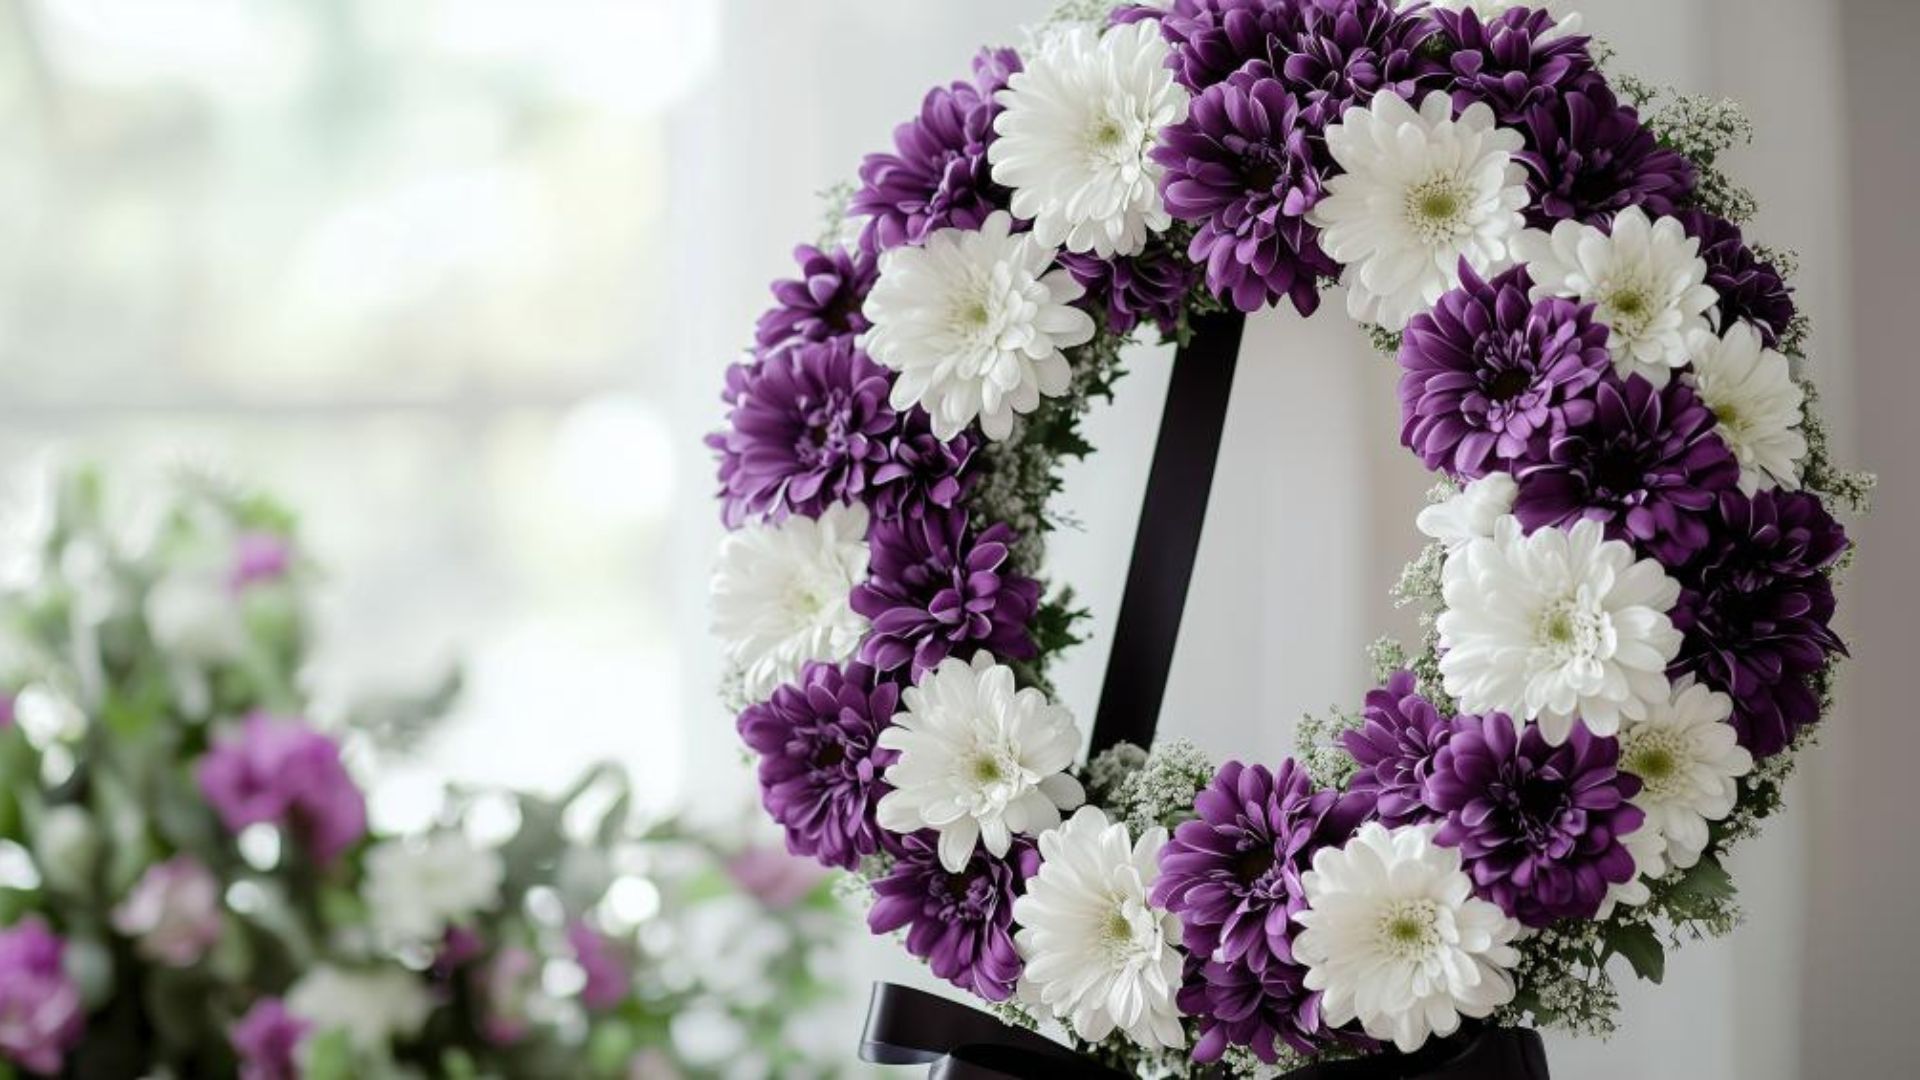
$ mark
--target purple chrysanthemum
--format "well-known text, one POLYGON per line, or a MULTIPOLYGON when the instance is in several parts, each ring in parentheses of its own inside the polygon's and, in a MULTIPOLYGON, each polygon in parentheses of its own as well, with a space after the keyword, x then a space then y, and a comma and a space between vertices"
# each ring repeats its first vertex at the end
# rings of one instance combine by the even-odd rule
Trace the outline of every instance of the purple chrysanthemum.
POLYGON ((255 712, 246 717, 237 729, 217 739, 195 770, 199 787, 228 830, 236 834, 252 825, 266 823, 288 830, 304 844, 306 854, 317 863, 328 864, 363 837, 367 829, 366 798, 345 769, 337 742, 299 720, 255 712))
POLYGON ((1451 734, 1451 721, 1418 693, 1412 671, 1395 671, 1384 686, 1366 694, 1363 726, 1342 734, 1342 746, 1361 765, 1347 791, 1373 799, 1375 816, 1390 828, 1431 819, 1435 815, 1424 803, 1424 787, 1433 770, 1433 759, 1451 734))
POLYGON ((878 518, 923 517, 931 508, 954 510, 977 477, 973 465, 981 440, 973 430, 963 430, 954 439, 942 441, 934 434, 927 413, 916 406, 904 416, 898 429, 884 445, 884 456, 868 477, 866 494, 869 507, 878 518))
POLYGON ((1304 973, 1292 955, 1292 916, 1306 905, 1300 878, 1321 846, 1342 843, 1372 810, 1371 798, 1316 789, 1304 770, 1289 758, 1276 771, 1229 761, 1195 800, 1196 819, 1180 825, 1160 855, 1161 873, 1153 888, 1152 901, 1180 917, 1186 950, 1221 982, 1217 989, 1205 983, 1182 992, 1181 1010, 1199 1018, 1203 1047, 1215 1057, 1228 1045, 1247 1045, 1271 1062, 1276 1039, 1305 1052, 1325 1043, 1317 1006, 1300 981, 1304 973), (1263 989, 1271 983, 1276 996, 1265 1001, 1263 989))
POLYGON ((1444 86, 1445 67, 1422 48, 1438 29, 1423 9, 1401 10, 1394 0, 1309 0, 1298 5, 1297 29, 1280 43, 1285 53, 1275 73, 1301 103, 1300 118, 1316 135, 1340 118, 1349 107, 1367 105, 1377 93, 1389 92, 1417 105, 1426 89, 1444 86))
POLYGON ((1031 659, 1037 651, 1027 628, 1039 604, 1040 586, 1035 580, 1008 572, 1006 564, 1017 537, 1011 527, 997 523, 975 533, 965 510, 928 509, 921 517, 876 521, 869 535, 869 579, 853 591, 850 605, 873 622, 871 632, 861 648, 861 660, 886 673, 910 665, 915 680, 955 651, 966 657, 981 648, 1006 661, 1031 659))
POLYGON ((1245 1047, 1264 1063, 1276 1063, 1281 1044, 1303 1054, 1314 1054, 1335 1041, 1360 1048, 1372 1047, 1367 1039, 1327 1029, 1321 1015, 1321 994, 1305 987, 1306 967, 1274 962, 1258 973, 1244 963, 1205 962, 1189 955, 1176 1003, 1182 1013, 1196 1018, 1200 1033, 1192 1052, 1193 1061, 1205 1064, 1219 1060, 1230 1046, 1245 1047))
POLYGON ((1170 215, 1198 225, 1187 252, 1193 263, 1205 266, 1208 289, 1241 311, 1253 311, 1287 297, 1302 314, 1310 314, 1318 307, 1320 283, 1337 275, 1340 267, 1319 248, 1319 233, 1304 218, 1322 193, 1321 175, 1295 97, 1276 80, 1244 71, 1209 88, 1193 102, 1188 120, 1165 131, 1152 156, 1165 168, 1161 189, 1170 215))
POLYGON ((1587 422, 1538 436, 1515 471, 1518 488, 1514 512, 1529 532, 1543 526, 1568 526, 1583 518, 1603 523, 1610 538, 1634 541, 1667 566, 1678 566, 1708 542, 1707 517, 1718 493, 1734 487, 1740 470, 1731 452, 1714 430, 1714 415, 1681 380, 1673 379, 1663 391, 1638 374, 1623 381, 1609 375, 1594 390, 1595 409, 1587 422))
POLYGON ((796 684, 781 685, 768 701, 751 706, 739 717, 737 727, 744 742, 761 757, 758 773, 764 809, 785 829, 788 850, 797 855, 812 855, 825 865, 849 868, 879 850, 881 834, 875 819, 875 805, 887 789, 881 775, 897 754, 874 745, 879 732, 890 723, 898 705, 899 687, 891 681, 877 679, 871 667, 851 663, 844 671, 830 664, 809 664, 796 684))
POLYGON ((1162 33, 1170 47, 1169 65, 1182 85, 1195 95, 1222 81, 1254 60, 1272 64, 1284 56, 1283 41, 1291 41, 1299 31, 1301 0, 1176 0, 1164 10, 1148 5, 1125 6, 1114 13, 1114 22, 1131 22, 1143 17, 1160 19, 1162 33))
POLYGON ((1525 266, 1518 266, 1486 282, 1463 261, 1460 269, 1461 285, 1442 296, 1432 312, 1416 316, 1407 328, 1398 358, 1405 372, 1399 386, 1403 423, 1401 439, 1427 465, 1471 480, 1522 455, 1536 434, 1587 422, 1595 410, 1592 391, 1610 367, 1607 326, 1593 321, 1593 307, 1558 298, 1530 299, 1532 281, 1525 266))
POLYGON ((889 444, 898 426, 898 417, 888 400, 893 377, 846 336, 822 341, 801 341, 730 369, 723 398, 732 406, 727 428, 707 440, 719 453, 723 520, 731 528, 756 519, 782 520, 791 512, 815 518, 832 504, 863 499, 878 470, 889 460, 889 444))
POLYGON ((1697 182, 1694 168, 1683 156, 1659 144, 1632 107, 1623 105, 1603 83, 1593 82, 1529 109, 1521 129, 1527 143, 1516 158, 1527 168, 1531 203, 1526 213, 1530 226, 1549 229, 1555 221, 1569 219, 1600 226, 1609 225, 1615 214, 1629 206, 1639 206, 1651 217, 1671 215, 1697 182))
POLYGON ((1462 111, 1478 101, 1490 106, 1501 125, 1520 126, 1534 107, 1554 105, 1564 93, 1593 85, 1601 79, 1589 50, 1589 37, 1553 33, 1558 23, 1553 14, 1542 9, 1512 8, 1486 19, 1469 7, 1462 10, 1433 9, 1430 13, 1446 40, 1450 82, 1456 110, 1462 111))
POLYGON ((1199 269, 1165 241, 1155 238, 1141 254, 1102 259, 1091 253, 1062 252, 1057 259, 1087 291, 1080 304, 1102 319, 1110 333, 1129 334, 1143 321, 1156 325, 1163 339, 1170 340, 1176 335, 1187 294, 1199 275, 1199 269))
POLYGON ((794 341, 818 341, 863 332, 871 326, 861 309, 877 274, 877 260, 870 252, 840 248, 826 251, 811 245, 800 245, 793 253, 801 271, 797 278, 775 281, 771 288, 777 305, 759 317, 755 338, 762 350, 771 350, 794 341))
POLYGON ((938 854, 938 833, 926 831, 889 838, 888 847, 896 860, 886 876, 874 882, 875 903, 868 913, 869 930, 879 935, 907 927, 906 945, 911 954, 926 960, 935 975, 990 1001, 1003 1001, 1010 997, 1023 968, 1013 940, 1012 909, 1027 880, 1039 870, 1040 858, 1030 839, 1016 837, 1005 857, 996 857, 977 846, 960 873, 945 871, 938 854))
POLYGON ((1743 746, 1758 758, 1784 750, 1800 728, 1819 720, 1819 700, 1812 681, 1833 654, 1845 654, 1845 646, 1830 625, 1836 602, 1829 571, 1849 546, 1845 532, 1812 493, 1763 490, 1748 498, 1736 490, 1721 493, 1709 522, 1710 543, 1677 575, 1683 591, 1672 617, 1686 637, 1671 674, 1693 673, 1734 700, 1733 722, 1743 746))
POLYGON ((1618 741, 1596 735, 1577 722, 1562 745, 1550 746, 1537 724, 1529 724, 1521 735, 1508 715, 1457 717, 1451 737, 1435 758, 1433 773, 1426 785, 1425 802, 1446 816, 1434 840, 1459 849, 1477 892, 1529 927, 1543 927, 1560 918, 1591 918, 1612 885, 1630 882, 1636 870, 1635 859, 1619 840, 1641 826, 1645 814, 1627 800, 1639 791, 1640 780, 1618 769, 1618 741))
POLYGON ((1739 226, 1702 210, 1687 210, 1676 215, 1687 233, 1699 241, 1700 256, 1707 264, 1706 284, 1719 295, 1717 324, 1722 330, 1743 319, 1758 330, 1769 347, 1776 347, 1795 317, 1796 309, 1790 290, 1778 268, 1758 256, 1745 242, 1739 226))
POLYGON ((916 245, 940 228, 977 229, 993 211, 1007 208, 1009 194, 992 180, 986 151, 1000 107, 993 97, 1022 66, 1013 50, 983 50, 973 62, 974 78, 929 91, 916 118, 898 126, 894 133, 895 153, 868 154, 859 170, 861 186, 849 203, 850 214, 869 217, 860 237, 862 249, 874 253, 905 244, 916 245))

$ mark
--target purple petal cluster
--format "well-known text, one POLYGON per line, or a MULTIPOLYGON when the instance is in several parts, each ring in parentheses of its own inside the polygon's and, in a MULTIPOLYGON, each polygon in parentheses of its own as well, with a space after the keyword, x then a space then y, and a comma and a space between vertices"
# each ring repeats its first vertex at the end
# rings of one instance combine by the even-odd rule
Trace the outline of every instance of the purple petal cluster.
POLYGON ((861 333, 871 327, 862 310, 866 297, 877 277, 877 259, 870 251, 839 248, 824 251, 810 244, 796 247, 793 255, 801 270, 798 278, 777 280, 771 287, 777 305, 762 315, 757 323, 756 342, 762 350, 772 350, 796 341, 820 341, 861 333))
POLYGON ((345 769, 337 742, 296 719, 274 717, 255 711, 236 730, 219 739, 197 765, 199 787, 230 832, 237 833, 252 825, 266 823, 288 830, 303 844, 307 855, 320 864, 330 863, 360 839, 368 829, 365 797, 345 769))
POLYGON ((1291 950, 1292 916, 1306 906, 1301 878, 1319 847, 1343 843, 1373 808, 1369 797, 1316 789, 1303 769, 1289 758, 1275 771, 1228 761, 1195 801, 1196 819, 1180 825, 1163 851, 1151 899, 1180 917, 1185 947, 1194 961, 1178 1001, 1182 1011, 1197 1018, 1202 1032, 1195 1060, 1215 1061, 1229 1045, 1247 1046, 1271 1063, 1278 1042, 1308 1053, 1330 1038, 1319 1021, 1318 995, 1307 990, 1291 950))
POLYGON ((993 136, 993 122, 1000 109, 993 97, 1022 66, 1015 51, 985 49, 973 62, 974 79, 935 88, 924 97, 919 116, 894 129, 895 152, 867 155, 859 170, 861 186, 849 202, 849 213, 869 218, 859 239, 863 250, 874 254, 903 244, 916 245, 941 228, 977 229, 993 211, 1007 208, 1009 194, 992 181, 986 149, 993 136))
POLYGON ((1636 870, 1634 858, 1619 840, 1641 826, 1645 814, 1627 800, 1640 791, 1639 779, 1618 769, 1618 741, 1594 735, 1582 724, 1575 724, 1566 742, 1552 747, 1533 723, 1521 734, 1506 714, 1457 717, 1452 735, 1436 755, 1426 789, 1426 803, 1446 817, 1435 837, 1437 843, 1458 848, 1478 893, 1527 926, 1541 928, 1561 918, 1592 918, 1612 885, 1630 882, 1636 870))
POLYGON ((1091 253, 1062 252, 1057 259, 1086 291, 1080 303, 1103 321, 1107 330, 1116 334, 1131 334, 1143 321, 1155 325, 1165 341, 1175 338, 1187 295, 1199 277, 1199 268, 1163 239, 1155 238, 1141 254, 1103 259, 1091 253))
POLYGON ((1471 8, 1460 10, 1435 9, 1429 12, 1444 37, 1449 76, 1456 110, 1463 111, 1478 101, 1489 106, 1502 125, 1521 126, 1535 107, 1553 107, 1564 93, 1597 85, 1602 81, 1589 50, 1589 37, 1554 33, 1558 21, 1548 10, 1519 7, 1485 19, 1471 8))
POLYGON ((950 440, 941 440, 933 433, 930 419, 922 408, 915 407, 902 417, 899 427, 884 444, 884 459, 867 475, 866 502, 877 518, 922 518, 932 509, 953 511, 975 482, 974 461, 980 446, 980 435, 969 428, 950 440))
POLYGON ((1432 312, 1416 316, 1407 328, 1398 358, 1404 371, 1399 387, 1403 424, 1400 438, 1431 469, 1441 469, 1463 478, 1477 478, 1522 456, 1535 436, 1587 422, 1595 411, 1593 391, 1610 368, 1607 327, 1593 319, 1593 307, 1560 298, 1531 299, 1532 280, 1523 265, 1486 282, 1462 261, 1460 286, 1443 295, 1432 312))
POLYGON ((1633 541, 1667 566, 1678 566, 1710 540, 1707 519, 1718 493, 1735 487, 1739 466, 1714 429, 1714 415, 1681 380, 1675 379, 1661 390, 1636 373, 1623 382, 1610 375, 1594 388, 1594 409, 1587 421, 1536 437, 1514 472, 1519 487, 1514 512, 1529 532, 1543 526, 1568 526, 1582 518, 1602 522, 1611 538, 1633 541))
POLYGON ((1347 791, 1373 799, 1375 816, 1389 828, 1428 820, 1435 816, 1425 804, 1425 785, 1433 773, 1435 755, 1448 743, 1453 723, 1417 692, 1415 676, 1408 670, 1395 671, 1384 686, 1366 694, 1362 727, 1343 733, 1342 745, 1360 766, 1347 791))
POLYGON ((871 932, 884 935, 906 927, 906 946, 913 955, 926 960, 934 974, 991 1002, 1009 999, 1023 968, 1013 940, 1012 906, 1040 865, 1038 853, 1031 840, 1016 836, 1006 856, 997 858, 978 846, 960 873, 948 872, 940 863, 937 832, 924 831, 888 839, 896 860, 886 876, 873 883, 875 902, 867 916, 871 932))
POLYGON ((1596 81, 1558 95, 1557 100, 1530 107, 1521 128, 1526 143, 1517 158, 1526 168, 1532 201, 1527 211, 1529 225, 1549 229, 1555 221, 1569 219, 1605 227, 1622 208, 1639 205, 1651 218, 1673 214, 1698 180, 1693 166, 1682 155, 1660 145, 1632 107, 1620 104, 1610 89, 1596 81))
POLYGON ((0 930, 0 1063, 10 1062, 30 1072, 52 1075, 60 1073, 66 1053, 80 1041, 86 1014, 79 989, 64 968, 65 942, 34 916, 0 930))
POLYGON ((707 440, 719 453, 723 519, 730 528, 757 519, 783 520, 791 512, 816 518, 830 505, 864 499, 877 471, 889 462, 891 445, 900 425, 889 398, 893 377, 846 336, 819 341, 801 341, 730 369, 723 397, 731 407, 727 428, 707 440))
POLYGON ((298 1053, 301 1044, 311 1032, 312 1024, 291 1013, 279 998, 261 998, 228 1031, 229 1040, 239 1060, 240 1080, 298 1080, 301 1075, 298 1053))
POLYGON ((871 667, 856 663, 843 669, 817 662, 804 669, 797 684, 781 685, 768 701, 751 706, 738 717, 737 728, 745 744, 760 756, 758 775, 764 809, 784 828, 789 852, 810 856, 827 865, 851 869, 864 857, 880 851, 881 833, 874 816, 877 802, 887 790, 881 775, 897 754, 876 746, 877 736, 891 721, 898 707, 899 687, 890 680, 878 679, 871 667))
POLYGON ((1196 95, 1256 61, 1273 66, 1282 62, 1289 43, 1297 39, 1301 24, 1301 10, 1310 0, 1176 0, 1163 11, 1147 4, 1120 8, 1114 15, 1115 22, 1130 22, 1142 18, 1158 18, 1171 52, 1169 64, 1184 87, 1196 95))
POLYGON ((851 607, 872 621, 871 632, 862 646, 860 659, 883 673, 909 666, 914 680, 952 654, 969 655, 981 648, 1004 660, 1030 660, 1038 651, 1027 629, 1039 605, 1040 587, 1035 580, 1012 573, 1006 565, 1017 537, 1011 527, 997 523, 975 532, 966 511, 929 508, 921 517, 876 521, 869 535, 869 578, 851 594, 851 607))
POLYGON ((1700 256, 1707 264, 1706 284, 1718 293, 1717 324, 1723 330, 1738 321, 1746 321, 1758 330, 1769 347, 1775 347, 1795 317, 1796 309, 1790 290, 1778 268, 1758 256, 1745 242, 1739 226, 1702 210, 1686 210, 1677 215, 1687 234, 1699 241, 1700 256))
POLYGON ((1672 617, 1685 638, 1671 674, 1691 673, 1735 700, 1733 722, 1742 745, 1759 758, 1784 751, 1800 728, 1818 721, 1821 709, 1813 681, 1832 655, 1845 653, 1844 644, 1830 626, 1836 603, 1829 571, 1850 545, 1844 530, 1812 493, 1762 490, 1749 498, 1736 490, 1720 493, 1709 521, 1710 542, 1688 565, 1675 572, 1683 591, 1672 617))
POLYGON ((1321 170, 1296 97, 1278 80, 1243 71, 1211 87, 1193 101, 1187 122, 1167 129, 1153 157, 1163 166, 1162 193, 1170 215, 1198 225, 1187 252, 1194 264, 1205 267, 1208 290, 1242 311, 1255 311, 1284 297, 1302 314, 1310 314, 1318 307, 1320 283, 1337 275, 1340 267, 1319 248, 1319 233, 1304 217, 1322 194, 1321 170))
POLYGON ((1301 118, 1316 136, 1351 107, 1367 105, 1377 93, 1388 92, 1417 104, 1428 90, 1444 86, 1446 69, 1425 48, 1437 27, 1418 6, 1404 10, 1393 0, 1303 0, 1298 5, 1298 27, 1283 43, 1285 55, 1274 72, 1301 103, 1301 118))
POLYGON ((573 954, 585 977, 579 993, 580 1002, 590 1011, 602 1012, 618 1008, 632 993, 632 975, 627 962, 611 939, 583 921, 575 920, 568 925, 566 937, 573 954))

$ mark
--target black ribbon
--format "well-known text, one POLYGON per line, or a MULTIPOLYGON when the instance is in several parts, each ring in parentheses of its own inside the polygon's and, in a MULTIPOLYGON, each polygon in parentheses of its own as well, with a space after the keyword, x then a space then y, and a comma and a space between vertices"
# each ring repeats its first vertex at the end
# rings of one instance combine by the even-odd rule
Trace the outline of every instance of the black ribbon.
POLYGON ((1233 310, 1195 318, 1188 340, 1177 352, 1092 735, 1091 752, 1095 755, 1123 740, 1145 748, 1152 744, 1200 541, 1245 320, 1245 315, 1233 310))
MULTIPOLYGON (((1036 1034, 949 999, 891 983, 874 984, 860 1055, 863 1060, 880 1064, 927 1065, 929 1080, 1126 1080, 1124 1074, 1036 1034)), ((1432 1040, 1413 1055, 1390 1050, 1368 1057, 1310 1065, 1286 1073, 1280 1080, 1550 1080, 1542 1040, 1534 1031, 1473 1025, 1447 1038, 1432 1040)))

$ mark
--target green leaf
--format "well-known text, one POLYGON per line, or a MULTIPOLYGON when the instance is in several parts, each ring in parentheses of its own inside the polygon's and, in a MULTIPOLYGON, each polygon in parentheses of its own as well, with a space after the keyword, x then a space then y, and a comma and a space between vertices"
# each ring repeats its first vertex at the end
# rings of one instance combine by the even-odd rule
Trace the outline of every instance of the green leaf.
POLYGON ((1662 981, 1664 974, 1664 949, 1658 937, 1650 926, 1630 925, 1612 928, 1607 934, 1606 940, 1609 953, 1625 957, 1638 977, 1657 984, 1662 981))
POLYGON ((1690 868, 1674 889, 1673 896, 1677 898, 1715 900, 1729 900, 1736 895, 1737 890, 1732 877, 1716 858, 1708 855, 1690 868))
POLYGON ((308 1048, 308 1057, 304 1074, 307 1080, 353 1080, 355 1073, 352 1050, 347 1034, 339 1030, 330 1030, 312 1039, 308 1048))

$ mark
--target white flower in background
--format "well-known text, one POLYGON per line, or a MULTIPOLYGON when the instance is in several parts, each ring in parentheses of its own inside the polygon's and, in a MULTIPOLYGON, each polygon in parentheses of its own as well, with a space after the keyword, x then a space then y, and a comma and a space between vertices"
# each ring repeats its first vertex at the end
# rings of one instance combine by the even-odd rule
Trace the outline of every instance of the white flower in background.
POLYGON ((1059 396, 1068 390, 1072 371, 1062 350, 1088 342, 1096 331, 1092 317, 1070 304, 1085 292, 1065 269, 1052 266, 1056 251, 1032 233, 1012 234, 1010 215, 1002 211, 991 214, 978 232, 940 229, 921 247, 897 247, 881 257, 879 275, 863 310, 873 326, 865 341, 870 356, 899 373, 890 396, 895 409, 924 406, 938 438, 951 439, 977 418, 988 438, 999 440, 1010 436, 1014 416, 1035 410, 1043 396, 1059 396))
POLYGON ((1415 522, 1421 532, 1444 545, 1449 552, 1457 550, 1474 539, 1492 539, 1498 520, 1511 514, 1517 494, 1517 484, 1510 474, 1495 472, 1474 480, 1453 495, 1420 511, 1415 522))
POLYGON ((1476 102, 1455 120, 1450 95, 1438 90, 1425 97, 1417 113, 1405 100, 1391 93, 1379 93, 1368 108, 1352 108, 1326 130, 1326 145, 1343 172, 1326 180, 1326 194, 1308 214, 1308 221, 1322 230, 1321 247, 1345 268, 1349 312, 1355 317, 1397 332, 1458 283, 1458 266, 1463 258, 1479 274, 1502 269, 1512 262, 1511 242, 1525 229, 1522 211, 1528 201, 1524 169, 1512 156, 1523 145, 1519 133, 1496 126, 1491 108, 1476 102))
POLYGON ((1809 447, 1802 431, 1804 391, 1792 378, 1787 356, 1766 347, 1758 329, 1740 321, 1717 338, 1711 331, 1695 331, 1689 338, 1693 369, 1685 378, 1716 417, 1718 433, 1741 465, 1740 488, 1749 496, 1763 487, 1799 488, 1800 464, 1809 447))
POLYGON ((1755 767, 1750 752, 1738 745, 1736 732, 1729 721, 1733 701, 1728 697, 1688 678, 1676 682, 1670 700, 1654 706, 1643 719, 1626 724, 1619 733, 1620 769, 1641 779, 1642 789, 1631 801, 1647 813, 1647 826, 1664 839, 1664 862, 1681 869, 1696 865, 1709 842, 1709 824, 1730 814, 1737 800, 1737 780, 1755 767))
POLYGON ((1413 1052, 1432 1035, 1452 1035, 1463 1017, 1482 1018, 1513 999, 1516 990, 1508 972, 1519 958, 1510 943, 1520 931, 1520 925, 1492 903, 1476 898, 1457 850, 1432 843, 1433 826, 1408 826, 1392 830, 1370 821, 1342 848, 1324 848, 1314 854, 1312 870, 1301 876, 1308 908, 1294 917, 1303 928, 1293 941, 1294 957, 1307 966, 1306 987, 1323 992, 1321 1008, 1328 1026, 1337 1027, 1358 1018, 1368 1036, 1392 1040, 1401 1051, 1413 1052))
POLYGON ((1190 99, 1167 65, 1168 47, 1155 20, 1143 20, 1100 33, 1081 25, 1050 36, 996 97, 1004 109, 994 122, 998 138, 987 147, 994 181, 1012 190, 1011 212, 1032 221, 1033 233, 1042 244, 1107 257, 1140 253, 1150 235, 1164 231, 1172 221, 1159 195, 1160 168, 1149 156, 1163 129, 1186 119, 1190 99))
POLYGON ((135 940, 138 951, 149 959, 178 968, 194 964, 219 941, 223 928, 222 883, 204 864, 186 854, 150 866, 110 916, 116 932, 135 940))
POLYGON ((865 541, 869 518, 863 505, 833 506, 816 519, 793 515, 780 522, 749 525, 731 533, 723 541, 711 588, 714 631, 730 664, 741 672, 745 695, 752 701, 765 701, 778 686, 794 680, 809 661, 840 662, 853 656, 870 623, 850 607, 851 591, 867 577, 868 551, 865 541))
POLYGON ((230 586, 223 566, 199 562, 172 567, 153 584, 145 599, 144 614, 155 643, 162 651, 191 662, 212 664, 232 662, 244 655, 249 641, 243 610, 230 586))
POLYGON ((1013 834, 1039 834, 1060 825, 1060 813, 1084 803, 1082 786, 1065 772, 1077 759, 1082 737, 1070 713, 1035 688, 1016 688, 1014 673, 983 650, 969 663, 950 657, 901 695, 904 709, 878 737, 877 744, 901 754, 884 775, 894 790, 882 797, 876 809, 880 826, 901 835, 925 828, 938 830, 940 862, 951 872, 961 872, 979 842, 995 857, 1007 854, 1013 834))
POLYGON ((102 838, 92 818, 82 806, 64 803, 47 809, 41 816, 38 830, 33 837, 34 858, 42 878, 48 887, 57 892, 82 893, 92 888, 92 878, 101 854, 102 838))
POLYGON ((1598 736, 1616 733, 1622 719, 1638 720, 1669 696, 1666 668, 1683 641, 1668 615, 1679 596, 1679 586, 1655 559, 1638 560, 1629 544, 1606 539, 1599 523, 1584 519, 1568 530, 1545 527, 1525 536, 1518 520, 1509 516, 1499 521, 1493 538, 1472 541, 1449 556, 1441 572, 1445 607, 1437 622, 1444 686, 1466 713, 1507 712, 1518 724, 1538 719, 1543 735, 1554 745, 1564 742, 1577 716, 1598 736))
POLYGON ((500 856, 490 849, 478 849, 460 832, 443 830, 421 837, 383 841, 367 853, 363 891, 375 928, 393 941, 416 943, 437 941, 448 928, 498 904, 504 869, 500 856))
POLYGON ((1595 920, 1607 920, 1619 906, 1636 907, 1644 905, 1652 898, 1648 882, 1663 877, 1669 868, 1665 859, 1666 841, 1649 819, 1634 831, 1619 838, 1622 846, 1633 860, 1635 868, 1633 876, 1623 883, 1610 883, 1601 905, 1594 916, 1595 920))
POLYGON ((1665 386, 1673 370, 1685 366, 1690 358, 1687 338, 1695 331, 1710 329, 1709 313, 1718 296, 1706 283, 1707 265, 1698 253, 1698 244, 1673 217, 1651 221, 1640 207, 1630 207, 1617 214, 1610 232, 1569 220, 1558 223, 1550 234, 1530 229, 1517 240, 1518 257, 1529 265, 1535 296, 1562 296, 1597 305, 1596 317, 1610 328, 1609 349, 1619 375, 1641 374, 1657 386, 1665 386))
POLYGON ((1013 907, 1016 947, 1025 964, 1017 990, 1022 1000, 1069 1024, 1079 1038, 1097 1043, 1117 1028, 1147 1049, 1184 1046, 1185 1040, 1174 999, 1182 978, 1182 956, 1175 946, 1181 932, 1177 917, 1149 905, 1148 896, 1158 872, 1158 856, 1168 837, 1165 828, 1151 828, 1135 843, 1124 824, 1110 822, 1098 808, 1084 806, 1062 827, 1039 836, 1041 866, 1013 907))
POLYGON ((285 996, 288 1011, 312 1024, 316 1032, 343 1031, 354 1046, 368 1052, 383 1050, 394 1038, 406 1038, 418 1033, 433 1009, 432 998, 418 976, 397 967, 354 971, 322 964, 301 977, 285 996))

